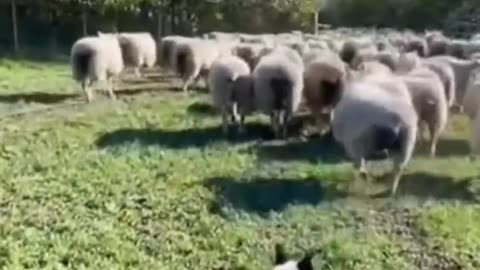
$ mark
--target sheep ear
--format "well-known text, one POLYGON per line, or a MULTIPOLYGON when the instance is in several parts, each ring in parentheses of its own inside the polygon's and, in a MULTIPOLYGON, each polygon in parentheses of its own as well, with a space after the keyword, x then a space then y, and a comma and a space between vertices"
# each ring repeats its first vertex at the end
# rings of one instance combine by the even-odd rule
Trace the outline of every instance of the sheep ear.
POLYGON ((313 270, 313 267, 312 260, 314 256, 313 252, 308 254, 306 254, 297 264, 297 268, 300 270, 313 270))
POLYGON ((275 265, 279 265, 283 264, 287 262, 287 257, 284 250, 283 246, 279 244, 276 244, 275 247, 275 256, 274 263, 275 265))

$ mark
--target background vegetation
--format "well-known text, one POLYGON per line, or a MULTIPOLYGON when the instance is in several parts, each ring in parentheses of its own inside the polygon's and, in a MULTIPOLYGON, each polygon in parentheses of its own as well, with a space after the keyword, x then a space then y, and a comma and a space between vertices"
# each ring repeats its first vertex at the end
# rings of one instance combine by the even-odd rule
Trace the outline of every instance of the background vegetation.
MULTIPOLYGON (((98 31, 149 31, 157 37, 170 34, 192 35, 213 31, 231 31, 255 33, 288 31, 292 30, 313 31, 314 12, 317 1, 312 0, 173 0, 0 0, 0 51, 11 51, 15 49, 14 20, 17 25, 18 50, 42 50, 47 49, 51 52, 67 52, 74 40, 80 36, 88 34, 94 34, 98 31)), ((368 26, 406 28, 421 30, 428 28, 446 29, 449 34, 462 36, 476 31, 476 1, 470 0, 334 0, 322 0, 319 22, 340 26, 368 26)))

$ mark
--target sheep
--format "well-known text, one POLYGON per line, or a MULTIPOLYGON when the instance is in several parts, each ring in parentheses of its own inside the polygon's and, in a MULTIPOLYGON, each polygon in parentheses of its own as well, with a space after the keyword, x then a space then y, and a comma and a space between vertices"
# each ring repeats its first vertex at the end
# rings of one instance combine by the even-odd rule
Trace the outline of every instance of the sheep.
POLYGON ((397 63, 397 64, 394 70, 399 73, 407 73, 416 67, 420 66, 421 65, 421 61, 417 54, 414 52, 407 52, 409 53, 402 52, 399 56, 397 63))
POLYGON ((322 115, 326 112, 331 120, 331 111, 341 95, 340 91, 342 89, 346 74, 345 65, 337 54, 328 51, 321 52, 312 60, 306 65, 304 75, 304 89, 303 94, 307 105, 316 121, 317 126, 321 131, 323 126, 322 115))
POLYGON ((242 81, 242 85, 236 82, 239 77, 248 78, 251 71, 247 63, 237 56, 224 56, 217 59, 212 65, 208 78, 208 83, 211 95, 212 103, 215 108, 221 112, 222 118, 222 127, 225 134, 228 132, 229 117, 233 123, 239 123, 239 110, 241 115, 240 124, 240 131, 243 132, 243 128, 244 116, 251 111, 250 109, 245 107, 239 108, 239 105, 250 105, 249 103, 239 102, 237 101, 245 101, 245 95, 251 93, 251 85, 242 81))
POLYGON ((266 47, 263 45, 258 44, 254 44, 240 43, 235 46, 233 54, 238 56, 244 60, 249 64, 251 70, 253 70, 257 64, 260 59, 262 51, 266 47))
POLYGON ((294 51, 288 48, 278 48, 273 51, 262 58, 253 72, 254 88, 256 107, 258 110, 270 116, 273 129, 276 137, 286 137, 287 133, 287 126, 293 113, 296 112, 300 104, 303 87, 303 64, 299 55, 294 51))
POLYGON ((386 65, 378 61, 364 61, 359 65, 357 69, 365 74, 388 74, 386 75, 392 74, 392 69, 386 65))
POLYGON ((439 62, 435 62, 423 61, 422 64, 430 69, 437 74, 440 78, 442 82, 445 92, 445 96, 447 100, 447 104, 449 108, 453 106, 455 101, 456 91, 456 85, 455 76, 453 68, 449 65, 445 63, 439 62))
POLYGON ((446 54, 460 59, 467 59, 467 54, 466 50, 465 50, 468 45, 469 44, 465 41, 463 40, 453 40, 449 42, 446 48, 446 54))
POLYGON ((352 62, 358 54, 373 54, 377 52, 376 47, 373 46, 369 43, 365 41, 353 40, 349 40, 344 43, 340 52, 340 56, 343 61, 348 64, 351 64, 352 62))
POLYGON ((185 37, 179 36, 167 36, 162 38, 158 45, 159 47, 158 60, 160 64, 161 67, 169 69, 173 69, 173 54, 176 43, 181 41, 186 38, 185 37))
POLYGON ((93 99, 93 95, 91 87, 94 82, 107 82, 107 89, 111 99, 115 99, 113 80, 122 72, 124 65, 120 45, 117 38, 109 35, 98 33, 98 37, 87 37, 77 40, 72 46, 70 59, 71 63, 73 76, 75 80, 81 83, 83 91, 85 92, 87 100, 90 103, 93 99))
POLYGON ((450 40, 441 33, 439 32, 432 32, 426 34, 426 40, 429 50, 429 56, 431 56, 446 55, 448 46, 449 46, 450 40))
POLYGON ((446 97, 447 101, 448 107, 452 107, 455 101, 456 91, 456 84, 454 71, 451 65, 445 62, 439 61, 432 61, 421 59, 413 52, 409 53, 403 53, 401 54, 397 63, 396 72, 401 74, 405 74, 418 67, 424 66, 428 68, 437 74, 440 78, 444 87, 446 97))
POLYGON ((424 57, 428 56, 429 55, 427 41, 421 38, 416 36, 412 36, 407 42, 405 46, 405 51, 408 52, 416 52, 419 56, 424 57))
POLYGON ((480 66, 480 61, 474 60, 463 60, 450 56, 437 56, 433 57, 424 59, 424 61, 429 62, 438 62, 445 63, 449 64, 452 68, 455 76, 455 100, 461 111, 463 111, 463 107, 461 105, 466 89, 468 81, 472 73, 472 71, 480 66))
POLYGON ((358 67, 362 62, 375 60, 383 64, 392 70, 394 70, 397 65, 398 58, 399 56, 393 52, 386 51, 382 51, 382 52, 365 53, 359 52, 354 59, 353 59, 351 64, 352 68, 358 68, 358 67))
POLYGON ((173 57, 174 69, 181 78, 183 82, 182 89, 184 93, 187 93, 189 87, 195 80, 195 82, 202 76, 208 79, 208 71, 215 60, 223 54, 215 42, 196 39, 185 39, 177 43, 174 50, 173 57))
POLYGON ((141 77, 140 68, 144 67, 151 68, 156 64, 157 60, 156 42, 155 41, 150 33, 122 33, 118 34, 111 34, 116 36, 119 40, 122 51, 123 60, 126 67, 131 67, 134 69, 134 73, 137 77, 141 77))
MULTIPOLYGON (((419 67, 406 74, 401 76, 401 77, 409 89, 415 109, 418 115, 420 127, 423 127, 423 124, 426 124, 429 130, 430 136, 430 154, 433 158, 436 153, 436 147, 441 134, 446 128, 448 117, 448 106, 442 81, 438 75, 427 67, 419 67)), ((423 130, 420 128, 420 134, 423 138, 423 130)))
POLYGON ((355 179, 365 178, 368 174, 365 165, 365 161, 379 158, 379 154, 387 151, 394 161, 392 196, 395 195, 403 172, 411 157, 415 146, 418 118, 406 85, 394 76, 372 76, 351 81, 345 85, 342 98, 335 107, 332 128, 334 139, 341 144, 352 161, 355 171, 355 179), (383 86, 389 85, 388 90, 383 86))
POLYGON ((465 96, 464 96, 462 104, 464 109, 464 113, 469 117, 469 119, 473 121, 477 115, 478 109, 480 105, 480 82, 478 74, 474 74, 477 76, 472 76, 469 81, 466 92, 465 96))
POLYGON ((480 154, 480 110, 477 110, 477 112, 472 122, 471 121, 472 132, 471 145, 471 149, 473 154, 480 154))

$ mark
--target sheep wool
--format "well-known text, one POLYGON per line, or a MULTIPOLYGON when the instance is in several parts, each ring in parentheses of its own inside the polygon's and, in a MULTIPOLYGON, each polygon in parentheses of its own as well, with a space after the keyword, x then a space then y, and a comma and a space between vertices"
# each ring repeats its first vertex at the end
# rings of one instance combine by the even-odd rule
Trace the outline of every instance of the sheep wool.
POLYGON ((287 126, 290 119, 299 107, 302 95, 303 85, 303 65, 301 57, 294 51, 288 48, 282 48, 276 49, 262 58, 253 72, 254 88, 257 109, 271 117, 272 125, 276 137, 286 137, 287 133, 287 126))
MULTIPOLYGON (((436 153, 436 146, 441 134, 446 128, 448 117, 448 106, 442 82, 436 73, 425 67, 420 67, 413 70, 409 73, 401 77, 409 89, 415 109, 419 118, 421 127, 425 124, 427 125, 430 135, 430 154, 433 158, 436 153)), ((423 130, 420 128, 420 133, 423 138, 423 130)))
POLYGON ((398 80, 397 91, 403 91, 403 95, 384 89, 381 85, 370 79, 359 79, 347 83, 341 99, 335 108, 332 128, 334 137, 344 148, 348 156, 352 159, 357 179, 361 176, 365 177, 367 173, 365 166, 366 160, 373 159, 386 150, 392 157, 394 164, 394 180, 391 193, 395 195, 403 171, 411 157, 415 146, 417 127, 417 116, 406 86, 398 80))
POLYGON ((105 82, 107 85, 107 89, 112 99, 115 98, 113 86, 113 80, 122 72, 124 65, 120 46, 117 38, 112 36, 99 33, 99 37, 88 37, 82 38, 75 42, 71 50, 71 63, 73 76, 75 80, 81 83, 83 91, 85 92, 88 102, 93 101, 93 94, 90 86, 95 82, 105 82))
POLYGON ((149 33, 120 33, 118 37, 120 44, 125 65, 134 69, 135 74, 139 77, 141 76, 140 72, 140 68, 144 67, 149 68, 153 67, 157 61, 157 54, 156 43, 151 34, 149 33))
POLYGON ((239 119, 238 96, 243 94, 242 92, 246 92, 251 91, 249 85, 243 85, 246 87, 245 91, 240 87, 240 83, 234 88, 235 81, 241 76, 250 76, 250 69, 247 63, 237 56, 224 56, 217 59, 212 65, 208 79, 213 107, 219 110, 222 116, 222 125, 224 134, 228 132, 229 119, 231 119, 233 123, 237 123, 241 120, 241 125, 243 126, 244 115, 250 110, 241 108, 241 119, 239 119))
POLYGON ((174 66, 177 73, 181 78, 183 82, 182 90, 186 93, 189 87, 194 81, 198 80, 201 75, 206 79, 208 78, 208 72, 213 62, 222 55, 222 53, 216 42, 197 39, 184 39, 177 43, 174 54, 174 66))

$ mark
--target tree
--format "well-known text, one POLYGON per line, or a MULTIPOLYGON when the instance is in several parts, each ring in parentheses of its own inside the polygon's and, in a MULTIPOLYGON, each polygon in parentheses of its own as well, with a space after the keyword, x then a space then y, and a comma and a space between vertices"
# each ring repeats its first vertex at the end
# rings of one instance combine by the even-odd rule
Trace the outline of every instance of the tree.
POLYGON ((17 6, 16 0, 11 0, 11 11, 13 30, 12 28, 13 33, 14 47, 14 52, 17 53, 19 52, 19 48, 18 31, 17 12, 16 8, 17 6))

